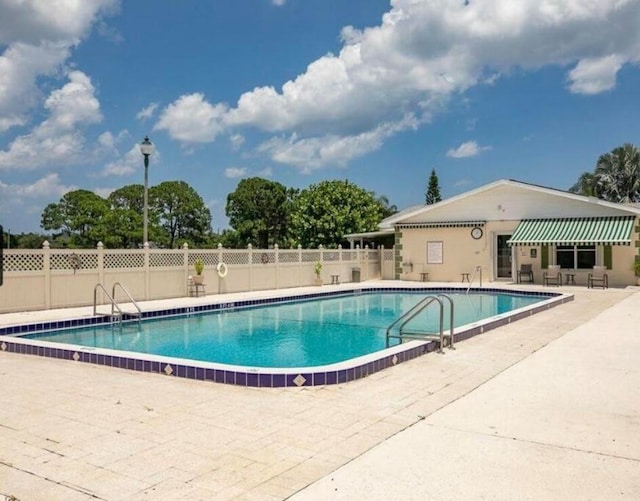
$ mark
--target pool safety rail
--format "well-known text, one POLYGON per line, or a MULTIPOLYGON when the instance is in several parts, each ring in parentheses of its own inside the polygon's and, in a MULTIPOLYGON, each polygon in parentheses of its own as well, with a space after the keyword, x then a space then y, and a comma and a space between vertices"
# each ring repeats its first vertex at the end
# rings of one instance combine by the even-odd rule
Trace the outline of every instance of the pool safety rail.
POLYGON ((476 266, 475 266, 468 286, 466 292, 468 294, 471 287, 475 279, 476 275, 476 273, 478 273, 479 279, 479 286, 481 289, 482 285, 482 267, 478 265, 476 266))
POLYGON ((397 319, 387 328, 386 335, 386 346, 389 347, 389 340, 392 338, 399 339, 401 343, 405 339, 424 340, 431 339, 436 336, 430 333, 404 331, 406 324, 428 307, 435 302, 439 304, 439 333, 438 337, 440 342, 438 352, 443 354, 443 348, 445 345, 445 336, 448 337, 448 347, 454 350, 454 303, 450 296, 442 294, 427 296, 416 305, 397 319), (450 332, 448 336, 444 334, 444 300, 448 301, 450 306, 450 332), (398 334, 393 334, 392 329, 398 325, 398 334))
POLYGON ((117 319, 122 328, 122 324, 123 318, 127 316, 137 318, 139 326, 141 321, 142 315, 141 309, 129 292, 119 281, 113 284, 111 296, 107 291, 103 285, 99 283, 94 287, 93 310, 93 315, 95 316, 99 315, 111 317, 113 319, 117 319), (127 296, 127 297, 137 311, 135 312, 128 312, 123 310, 115 299, 117 287, 127 296), (104 295, 108 298, 111 304, 111 313, 101 313, 97 311, 97 296, 98 288, 102 290, 104 295))

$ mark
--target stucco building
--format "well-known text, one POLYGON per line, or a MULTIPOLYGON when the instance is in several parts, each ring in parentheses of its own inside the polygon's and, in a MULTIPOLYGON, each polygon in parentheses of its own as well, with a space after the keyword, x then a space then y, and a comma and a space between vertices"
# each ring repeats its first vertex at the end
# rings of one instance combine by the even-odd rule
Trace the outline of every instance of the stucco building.
POLYGON ((560 265, 565 274, 573 274, 577 284, 586 284, 588 274, 597 266, 606 266, 610 286, 635 285, 636 279, 631 267, 634 261, 640 259, 640 207, 613 203, 568 192, 511 180, 500 180, 435 204, 411 208, 384 220, 378 234, 393 232, 395 236, 395 279, 415 280, 428 279, 432 281, 460 282, 464 273, 479 275, 481 269, 484 281, 514 281, 522 264, 531 265, 536 283, 541 283, 543 274, 550 265, 560 265))

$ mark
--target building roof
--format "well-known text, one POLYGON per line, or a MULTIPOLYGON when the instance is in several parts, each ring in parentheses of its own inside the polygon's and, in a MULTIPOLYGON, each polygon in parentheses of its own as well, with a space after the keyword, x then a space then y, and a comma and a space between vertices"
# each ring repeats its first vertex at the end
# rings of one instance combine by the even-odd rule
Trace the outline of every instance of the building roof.
POLYGON ((513 220, 567 217, 600 217, 607 216, 640 215, 640 208, 628 205, 618 204, 557 189, 509 179, 502 179, 469 191, 434 204, 408 208, 401 212, 384 220, 386 226, 398 224, 433 222, 439 221, 494 220, 513 220))

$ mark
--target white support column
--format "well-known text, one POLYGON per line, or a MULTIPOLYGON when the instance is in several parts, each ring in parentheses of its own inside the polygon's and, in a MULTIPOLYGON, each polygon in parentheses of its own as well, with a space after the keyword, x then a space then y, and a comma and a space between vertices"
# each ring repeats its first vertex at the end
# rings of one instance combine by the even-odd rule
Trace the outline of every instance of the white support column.
POLYGON ((50 254, 50 246, 49 242, 45 240, 43 243, 43 262, 44 284, 44 300, 46 309, 51 309, 51 277, 50 254))
POLYGON ((275 272, 274 276, 275 278, 275 289, 279 289, 279 284, 278 280, 279 272, 279 247, 277 243, 274 246, 275 255, 274 260, 275 272))
POLYGON ((247 246, 248 252, 248 263, 249 269, 248 267, 249 279, 249 291, 253 291, 253 250, 252 245, 250 242, 247 246))
POLYGON ((150 255, 149 243, 145 242, 143 247, 144 257, 144 282, 145 286, 144 295, 145 300, 150 300, 150 260, 149 253, 150 255))
POLYGON ((189 277, 191 276, 189 266, 189 248, 187 242, 184 242, 182 247, 183 253, 183 266, 184 276, 185 292, 185 296, 189 296, 189 281, 190 283, 189 277))

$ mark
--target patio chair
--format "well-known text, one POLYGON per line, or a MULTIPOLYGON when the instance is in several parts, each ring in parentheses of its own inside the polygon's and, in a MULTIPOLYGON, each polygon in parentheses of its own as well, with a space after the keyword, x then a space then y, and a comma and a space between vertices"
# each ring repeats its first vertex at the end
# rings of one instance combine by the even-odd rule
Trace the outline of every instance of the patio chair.
POLYGON ((605 266, 593 266, 593 272, 589 273, 587 282, 588 288, 600 287, 604 289, 608 287, 608 277, 605 266))
POLYGON ((525 281, 533 283, 534 281, 534 277, 532 268, 532 264, 522 264, 519 271, 517 269, 517 283, 521 283, 521 282, 525 281))
POLYGON ((547 269, 543 274, 543 284, 546 286, 553 285, 560 286, 562 283, 562 275, 560 269, 560 265, 549 265, 547 269))

